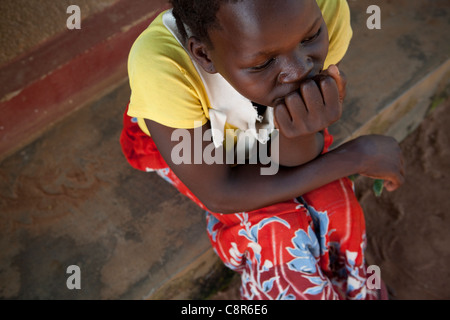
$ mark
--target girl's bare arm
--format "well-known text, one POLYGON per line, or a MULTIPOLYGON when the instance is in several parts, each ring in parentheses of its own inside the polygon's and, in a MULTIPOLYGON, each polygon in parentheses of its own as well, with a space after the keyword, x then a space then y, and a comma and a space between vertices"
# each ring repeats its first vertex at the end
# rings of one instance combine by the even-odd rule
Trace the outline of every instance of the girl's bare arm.
MULTIPOLYGON (((338 148, 318 157, 312 161, 298 167, 280 167, 278 172, 274 175, 261 175, 261 165, 253 165, 249 164, 234 166, 223 164, 193 164, 196 150, 204 151, 206 147, 211 148, 211 142, 203 141, 201 148, 191 142, 191 163, 174 164, 172 151, 180 142, 171 140, 173 131, 181 129, 170 128, 150 120, 145 121, 162 156, 177 176, 198 198, 211 212, 230 213, 255 210, 263 207, 294 198, 340 178, 358 173, 367 176, 386 180, 386 188, 391 191, 399 187, 403 182, 403 163, 400 149, 397 142, 392 138, 374 135, 361 137, 344 144, 338 148)), ((208 122, 201 129, 202 133, 211 128, 208 122)), ((193 138, 195 129, 186 129, 188 134, 193 138)))

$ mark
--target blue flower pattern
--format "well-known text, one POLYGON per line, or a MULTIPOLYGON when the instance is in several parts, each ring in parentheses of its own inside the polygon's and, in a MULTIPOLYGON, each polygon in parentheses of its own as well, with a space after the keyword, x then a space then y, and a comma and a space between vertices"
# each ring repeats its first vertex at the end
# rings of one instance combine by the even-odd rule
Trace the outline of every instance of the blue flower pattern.
MULTIPOLYGON (((289 269, 296 272, 312 284, 303 291, 303 295, 317 295, 329 293, 333 285, 343 288, 347 288, 347 292, 356 290, 360 291, 354 299, 364 299, 365 293, 364 286, 365 282, 360 269, 355 263, 356 253, 346 251, 345 262, 345 270, 337 270, 343 275, 347 274, 348 278, 343 280, 345 284, 333 279, 332 283, 322 272, 318 265, 321 256, 328 253, 329 246, 336 246, 337 244, 327 242, 327 235, 335 230, 329 230, 329 220, 327 212, 318 212, 311 206, 305 206, 313 224, 308 227, 307 232, 301 228, 295 232, 295 237, 291 239, 292 247, 285 248, 292 258, 287 264, 289 269)), ((280 287, 280 275, 262 281, 261 276, 274 268, 273 262, 268 260, 261 261, 261 247, 258 243, 259 231, 270 224, 279 223, 290 229, 289 222, 279 217, 273 217, 264 219, 253 225, 248 221, 248 213, 243 212, 235 215, 241 220, 241 228, 237 235, 247 238, 248 246, 246 250, 252 250, 256 260, 246 259, 246 252, 239 251, 238 245, 233 242, 229 254, 232 258, 225 262, 226 266, 241 273, 242 283, 241 294, 246 299, 252 299, 270 291, 276 286, 280 287), (249 291, 244 290, 245 287, 251 287, 249 291), (242 263, 246 264, 246 268, 242 268, 242 263)), ((216 226, 220 221, 207 212, 207 230, 213 242, 217 240, 216 226)), ((278 294, 277 299, 286 300, 296 299, 293 295, 288 293, 291 286, 287 285, 278 294)), ((338 259, 337 256, 331 259, 338 259)))

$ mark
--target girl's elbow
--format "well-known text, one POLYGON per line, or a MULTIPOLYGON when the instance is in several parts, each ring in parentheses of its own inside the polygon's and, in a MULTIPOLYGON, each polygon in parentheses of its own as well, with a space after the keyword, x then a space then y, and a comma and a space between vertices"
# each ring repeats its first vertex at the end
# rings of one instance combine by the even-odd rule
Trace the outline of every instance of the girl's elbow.
POLYGON ((215 192, 209 194, 202 202, 208 211, 212 213, 223 214, 233 214, 233 213, 245 211, 246 210, 239 210, 243 208, 240 200, 238 199, 232 199, 229 194, 225 193, 215 192))
POLYGON ((240 211, 236 209, 236 208, 226 201, 221 199, 209 199, 203 203, 207 210, 212 213, 221 214, 230 214, 235 213, 240 211))

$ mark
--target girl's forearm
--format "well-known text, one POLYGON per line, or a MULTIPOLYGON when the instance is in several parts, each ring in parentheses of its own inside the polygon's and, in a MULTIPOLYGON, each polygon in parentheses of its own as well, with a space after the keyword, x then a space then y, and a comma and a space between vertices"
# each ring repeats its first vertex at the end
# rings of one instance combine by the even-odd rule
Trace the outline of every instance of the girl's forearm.
POLYGON ((314 160, 300 166, 294 167, 280 167, 276 175, 261 175, 260 171, 261 165, 243 165, 233 168, 227 178, 220 185, 219 193, 227 196, 217 197, 212 197, 216 201, 207 203, 212 211, 223 213, 230 213, 254 210, 300 196, 333 181, 359 172, 359 158, 345 145, 318 157, 314 160))
MULTIPOLYGON (((195 156, 199 151, 204 153, 211 149, 211 142, 202 140, 201 144, 198 149, 195 143, 190 144, 191 139, 186 139, 190 147, 190 151, 183 148, 183 161, 185 151, 188 158, 188 163, 181 161, 174 162, 173 156, 175 150, 175 158, 179 160, 179 141, 173 139, 173 135, 178 129, 167 127, 152 121, 146 120, 154 141, 164 159, 176 175, 209 210, 219 213, 230 213, 255 210, 270 205, 297 197, 333 181, 357 173, 370 177, 385 180, 385 186, 389 191, 393 191, 403 183, 404 179, 403 163, 399 146, 395 139, 388 137, 373 135, 359 137, 344 144, 338 148, 323 155, 303 165, 295 167, 281 167, 276 169, 272 175, 265 175, 261 174, 262 165, 241 165, 234 167, 224 164, 228 162, 207 164, 203 161, 196 165, 195 156)), ((186 129, 185 136, 195 138, 197 129, 186 129)), ((200 130, 200 137, 211 127, 206 123, 200 130)))

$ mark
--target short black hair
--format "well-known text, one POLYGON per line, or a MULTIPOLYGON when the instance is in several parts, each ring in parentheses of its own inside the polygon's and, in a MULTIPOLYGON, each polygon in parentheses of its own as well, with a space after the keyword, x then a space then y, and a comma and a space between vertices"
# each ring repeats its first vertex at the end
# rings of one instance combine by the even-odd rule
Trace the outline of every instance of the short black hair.
POLYGON ((235 3, 243 0, 169 0, 173 7, 173 14, 176 20, 177 26, 185 41, 187 41, 188 35, 184 26, 184 25, 188 26, 193 35, 210 45, 212 45, 209 37, 208 31, 212 28, 220 28, 216 16, 221 4, 230 2, 235 3))

